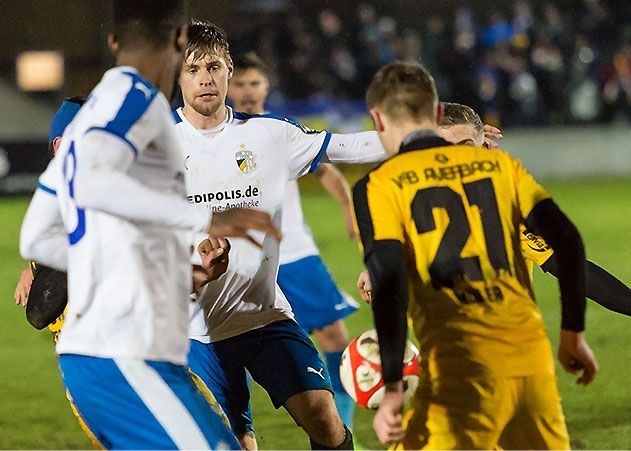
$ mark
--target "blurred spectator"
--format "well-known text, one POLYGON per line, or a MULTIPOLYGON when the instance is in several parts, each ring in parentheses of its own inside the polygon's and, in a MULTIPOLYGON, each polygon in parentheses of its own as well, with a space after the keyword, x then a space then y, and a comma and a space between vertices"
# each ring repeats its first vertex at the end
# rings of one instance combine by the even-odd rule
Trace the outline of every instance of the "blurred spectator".
POLYGON ((627 121, 631 120, 631 43, 625 43, 623 47, 616 53, 611 61, 606 67, 603 73, 602 89, 604 108, 604 121, 627 121))

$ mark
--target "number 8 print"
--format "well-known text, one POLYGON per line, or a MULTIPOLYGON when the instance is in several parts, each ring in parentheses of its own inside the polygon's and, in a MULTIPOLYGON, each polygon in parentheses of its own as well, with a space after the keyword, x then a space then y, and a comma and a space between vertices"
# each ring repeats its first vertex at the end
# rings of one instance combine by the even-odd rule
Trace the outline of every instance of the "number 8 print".
POLYGON ((74 186, 76 171, 76 158, 75 143, 72 142, 68 152, 65 156, 63 163, 63 171, 64 183, 66 183, 68 188, 68 197, 65 198, 66 208, 66 226, 68 233, 70 246, 78 243, 85 234, 85 209, 80 208, 76 205, 74 186))

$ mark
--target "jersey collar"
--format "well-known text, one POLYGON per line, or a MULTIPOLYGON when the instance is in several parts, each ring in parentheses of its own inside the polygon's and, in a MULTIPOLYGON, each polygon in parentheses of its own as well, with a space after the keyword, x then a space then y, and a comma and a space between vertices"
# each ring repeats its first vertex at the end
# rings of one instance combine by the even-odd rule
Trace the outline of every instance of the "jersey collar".
MULTIPOLYGON (((186 117, 183 112, 183 107, 179 107, 176 111, 177 118, 176 119, 176 123, 182 122, 185 123, 188 128, 195 131, 198 135, 205 136, 201 132, 190 123, 186 117)), ((227 118, 226 125, 232 124, 235 118, 233 108, 226 104, 227 112, 227 118)), ((223 133, 225 126, 224 128, 219 134, 223 133)))
POLYGON ((412 151, 421 150, 438 147, 451 146, 453 144, 438 136, 433 130, 427 129, 421 129, 411 133, 405 137, 400 146, 399 153, 403 153, 412 151))

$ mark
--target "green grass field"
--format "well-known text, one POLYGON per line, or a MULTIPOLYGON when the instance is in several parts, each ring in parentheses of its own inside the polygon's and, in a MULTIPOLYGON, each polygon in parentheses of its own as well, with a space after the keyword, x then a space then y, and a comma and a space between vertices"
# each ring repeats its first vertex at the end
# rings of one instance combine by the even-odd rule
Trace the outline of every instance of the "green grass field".
MULTIPOLYGON (((20 271, 25 264, 19 257, 17 248, 19 228, 27 203, 25 198, 8 198, 0 202, 0 335, 0 448, 89 448, 89 444, 74 419, 65 398, 49 334, 36 331, 26 324, 23 310, 12 303, 13 291, 20 271)), ((592 386, 582 387, 575 385, 573 377, 559 371, 559 381, 565 412, 574 448, 622 449, 631 447, 631 389, 630 378, 631 320, 590 303, 588 317, 588 339, 599 360, 601 372, 592 386)), ((547 187, 583 233, 589 258, 609 270, 627 283, 631 282, 631 267, 627 258, 631 253, 631 180, 595 181, 551 183, 547 187)), ((354 284, 362 265, 355 243, 348 241, 344 232, 341 217, 334 202, 317 190, 309 189, 302 198, 307 219, 312 228, 324 257, 340 286, 355 295, 354 284)), ((254 418, 260 447, 267 449, 293 449, 308 448, 308 441, 283 410, 274 411, 265 393, 255 386, 253 397, 254 418)), ((536 272, 536 287, 538 299, 549 325, 550 337, 556 342, 559 319, 559 305, 555 278, 536 272)), ((371 428, 372 412, 358 410, 354 427, 356 439, 366 448, 379 448, 371 428)), ((371 327, 370 308, 364 305, 347 323, 352 336, 371 327)))

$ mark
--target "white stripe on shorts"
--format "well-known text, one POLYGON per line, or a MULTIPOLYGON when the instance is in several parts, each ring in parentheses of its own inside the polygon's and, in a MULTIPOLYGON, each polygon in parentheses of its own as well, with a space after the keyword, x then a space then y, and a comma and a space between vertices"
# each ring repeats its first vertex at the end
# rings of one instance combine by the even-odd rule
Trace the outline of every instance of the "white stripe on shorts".
POLYGON ((151 367, 141 360, 135 359, 113 359, 125 378, 179 449, 209 449, 210 445, 194 419, 186 407, 155 369, 151 367))

